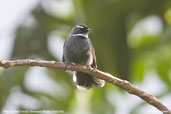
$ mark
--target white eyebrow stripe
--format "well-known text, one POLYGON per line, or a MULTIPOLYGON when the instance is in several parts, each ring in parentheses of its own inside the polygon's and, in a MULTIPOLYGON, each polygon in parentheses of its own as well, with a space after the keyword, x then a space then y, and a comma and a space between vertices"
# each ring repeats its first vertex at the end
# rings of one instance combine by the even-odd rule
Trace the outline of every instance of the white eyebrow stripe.
POLYGON ((71 36, 81 36, 87 38, 88 38, 88 33, 87 35, 81 34, 74 34, 71 36))
POLYGON ((75 27, 80 28, 85 28, 83 27, 78 25, 75 27))

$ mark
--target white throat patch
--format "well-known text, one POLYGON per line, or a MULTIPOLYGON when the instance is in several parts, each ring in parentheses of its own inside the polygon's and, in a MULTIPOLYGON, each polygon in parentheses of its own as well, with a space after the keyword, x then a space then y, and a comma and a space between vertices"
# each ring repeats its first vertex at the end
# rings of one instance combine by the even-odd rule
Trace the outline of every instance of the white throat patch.
POLYGON ((82 36, 88 38, 88 33, 86 34, 73 34, 73 36, 82 36))

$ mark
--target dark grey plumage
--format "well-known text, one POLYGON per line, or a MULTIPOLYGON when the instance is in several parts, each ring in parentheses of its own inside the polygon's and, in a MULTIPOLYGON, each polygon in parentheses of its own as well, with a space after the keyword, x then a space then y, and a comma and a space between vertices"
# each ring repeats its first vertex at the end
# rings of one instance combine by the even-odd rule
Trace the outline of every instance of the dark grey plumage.
MULTIPOLYGON (((63 51, 63 59, 62 61, 69 64, 73 63, 78 64, 86 65, 90 65, 94 68, 97 68, 96 62, 96 58, 93 46, 92 46, 91 42, 88 37, 89 30, 90 30, 86 25, 82 24, 79 24, 74 27, 66 40, 64 44, 63 51)), ((93 77, 87 73, 77 72, 75 70, 73 78, 76 83, 78 88, 82 87, 87 89, 92 87, 94 85, 98 87, 100 87, 104 86, 104 80, 103 80, 93 77)))

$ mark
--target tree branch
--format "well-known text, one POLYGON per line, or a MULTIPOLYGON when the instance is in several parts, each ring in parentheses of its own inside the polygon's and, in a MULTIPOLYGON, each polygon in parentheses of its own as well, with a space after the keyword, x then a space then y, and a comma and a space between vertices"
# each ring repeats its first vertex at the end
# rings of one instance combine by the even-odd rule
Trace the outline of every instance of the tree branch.
POLYGON ((148 103, 152 105, 158 109, 164 114, 171 114, 171 110, 170 110, 155 97, 146 92, 142 90, 141 90, 129 82, 125 80, 122 80, 112 75, 101 71, 97 69, 94 69, 89 66, 77 65, 61 63, 63 62, 50 61, 34 60, 27 59, 25 60, 14 60, 12 61, 0 60, 0 67, 9 68, 7 67, 22 66, 33 66, 48 67, 57 69, 70 70, 75 71, 79 71, 91 74, 91 75, 104 80, 123 89, 127 91, 131 94, 133 94, 139 97, 148 103))

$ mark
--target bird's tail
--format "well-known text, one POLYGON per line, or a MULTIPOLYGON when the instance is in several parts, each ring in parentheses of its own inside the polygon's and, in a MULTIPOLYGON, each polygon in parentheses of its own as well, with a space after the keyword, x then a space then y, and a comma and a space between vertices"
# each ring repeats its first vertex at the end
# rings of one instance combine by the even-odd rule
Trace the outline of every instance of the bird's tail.
POLYGON ((90 74, 81 72, 76 72, 75 70, 73 77, 74 82, 76 83, 78 88, 81 89, 88 89, 92 87, 94 85, 97 87, 103 87, 105 85, 105 81, 92 76, 90 74))

